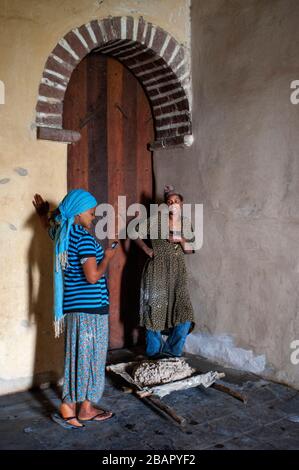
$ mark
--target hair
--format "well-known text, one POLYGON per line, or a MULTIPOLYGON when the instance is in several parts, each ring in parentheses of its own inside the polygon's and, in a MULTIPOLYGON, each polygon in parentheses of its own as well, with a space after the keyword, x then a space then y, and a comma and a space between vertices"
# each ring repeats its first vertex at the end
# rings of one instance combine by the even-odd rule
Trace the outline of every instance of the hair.
POLYGON ((167 203, 168 198, 171 196, 175 195, 179 197, 182 203, 183 201, 183 197, 180 193, 176 191, 174 186, 170 184, 168 184, 164 186, 164 202, 167 203))
POLYGON ((178 196, 180 199, 182 203, 183 201, 183 196, 181 194, 174 191, 170 191, 172 192, 166 193, 164 196, 164 200, 166 204, 169 198, 170 197, 174 195, 178 196))
POLYGON ((55 217, 60 214, 60 211, 58 207, 52 211, 49 212, 48 217, 49 221, 55 223, 55 217))

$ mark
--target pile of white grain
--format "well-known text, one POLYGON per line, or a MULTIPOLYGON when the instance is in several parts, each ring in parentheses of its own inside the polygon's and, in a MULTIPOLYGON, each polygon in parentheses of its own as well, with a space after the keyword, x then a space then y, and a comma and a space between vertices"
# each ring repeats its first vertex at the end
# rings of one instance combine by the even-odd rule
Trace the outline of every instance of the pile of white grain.
POLYGON ((155 361, 147 360, 148 361, 143 361, 134 368, 132 372, 133 380, 141 387, 157 385, 179 380, 189 377, 196 372, 183 358, 167 358, 155 361))

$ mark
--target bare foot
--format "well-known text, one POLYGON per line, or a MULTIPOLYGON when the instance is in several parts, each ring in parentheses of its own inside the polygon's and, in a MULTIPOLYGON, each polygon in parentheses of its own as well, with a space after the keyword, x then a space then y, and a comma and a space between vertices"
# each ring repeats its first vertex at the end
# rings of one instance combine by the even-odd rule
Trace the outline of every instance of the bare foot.
POLYGON ((112 411, 107 411, 100 408, 95 407, 88 402, 88 405, 84 402, 81 407, 78 419, 83 421, 88 420, 99 421, 103 421, 112 417, 113 415, 112 411))
MULTIPOLYGON (((63 418, 68 418, 72 416, 76 416, 76 404, 64 403, 62 403, 60 407, 60 413, 63 418)), ((68 421, 69 424, 79 427, 80 427, 84 426, 76 419, 78 418, 74 418, 68 421)))

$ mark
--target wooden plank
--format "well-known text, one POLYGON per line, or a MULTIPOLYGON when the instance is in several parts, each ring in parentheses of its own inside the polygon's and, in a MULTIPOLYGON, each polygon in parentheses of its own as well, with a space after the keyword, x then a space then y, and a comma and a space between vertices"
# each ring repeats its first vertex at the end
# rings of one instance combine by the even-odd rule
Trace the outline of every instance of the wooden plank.
POLYGON ((216 383, 215 383, 211 386, 214 388, 219 391, 226 393, 237 399, 241 401, 245 404, 248 402, 248 397, 233 389, 232 388, 222 384, 216 383))
MULTIPOLYGON (((119 63, 113 59, 108 58, 108 97, 107 101, 108 139, 108 157, 109 201, 117 210, 117 195, 127 195, 127 206, 135 202, 148 203, 152 200, 152 155, 147 149, 147 143, 152 140, 154 133, 150 107, 146 96, 141 86, 133 75, 119 63)), ((110 347, 114 348, 133 345, 139 340, 139 301, 140 281, 145 257, 135 244, 128 240, 120 242, 123 249, 119 251, 111 264, 109 271, 109 280, 111 296, 111 336, 110 347)))
MULTIPOLYGON (((108 164, 108 202, 113 206, 116 214, 118 209, 118 195, 122 193, 124 173, 123 172, 123 154, 124 148, 123 144, 124 122, 124 116, 120 109, 122 104, 123 92, 123 78, 124 68, 120 63, 113 59, 109 58, 107 65, 107 142, 108 164)), ((124 252, 119 248, 116 254, 110 264, 109 271, 110 307, 110 348, 119 348, 124 346, 124 333, 120 318, 120 289, 122 278, 122 273, 125 257, 124 252)))
POLYGON ((144 402, 155 408, 159 411, 162 411, 165 416, 171 418, 173 421, 183 427, 186 423, 186 419, 183 417, 177 414, 174 409, 167 405, 158 398, 154 396, 148 396, 150 397, 145 397, 141 398, 144 402))
POLYGON ((154 130, 152 112, 146 95, 138 81, 137 84, 137 102, 136 139, 136 148, 137 174, 138 176, 136 181, 138 201, 147 206, 148 204, 152 202, 155 192, 154 183, 152 157, 152 152, 148 150, 148 143, 154 139, 154 130))
POLYGON ((64 118, 63 127, 67 129, 72 129, 81 133, 81 138, 78 142, 68 145, 67 170, 67 182, 68 190, 78 188, 89 189, 88 172, 88 133, 86 127, 80 128, 81 120, 85 117, 87 110, 86 81, 87 79, 87 58, 84 58, 76 68, 73 73, 65 94, 63 118, 64 118))
MULTIPOLYGON (((108 201, 108 173, 107 150, 107 57, 97 53, 88 55, 87 72, 87 98, 88 120, 87 124, 88 140, 88 152, 89 156, 88 173, 89 190, 96 198, 99 204, 108 201)), ((98 240, 104 248, 107 246, 107 240, 98 240)), ((90 231, 95 236, 95 224, 90 231)))
MULTIPOLYGON (((124 68, 123 81, 123 90, 122 107, 126 116, 123 121, 124 129, 124 147, 123 160, 124 184, 122 194, 126 195, 127 207, 134 203, 138 202, 137 185, 138 180, 137 165, 137 151, 136 147, 137 133, 137 87, 138 83, 136 79, 129 70, 124 68)), ((133 346, 137 340, 139 317, 139 300, 140 278, 141 273, 138 272, 138 261, 140 254, 137 246, 128 239, 124 244, 126 255, 123 261, 122 272, 122 276, 120 288, 120 320, 123 325, 124 333, 124 341, 127 347, 133 346)))
POLYGON ((127 198, 127 205, 137 202, 137 182, 138 176, 136 173, 136 153, 137 115, 136 111, 137 105, 136 95, 137 81, 130 71, 124 68, 123 71, 123 93, 121 106, 124 111, 125 115, 123 122, 124 131, 123 136, 123 168, 124 176, 122 189, 127 198))
POLYGON ((162 412, 165 417, 169 418, 174 421, 181 426, 184 426, 187 422, 185 418, 177 414, 173 408, 166 404, 159 398, 155 396, 151 395, 143 395, 137 392, 131 387, 127 387, 123 386, 122 389, 123 393, 128 394, 133 394, 147 404, 152 407, 155 411, 162 412))

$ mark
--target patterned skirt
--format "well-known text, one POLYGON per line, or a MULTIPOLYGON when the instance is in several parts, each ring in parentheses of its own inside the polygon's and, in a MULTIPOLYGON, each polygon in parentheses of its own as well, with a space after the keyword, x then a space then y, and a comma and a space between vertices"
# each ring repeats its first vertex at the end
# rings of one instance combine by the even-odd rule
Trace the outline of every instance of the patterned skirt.
POLYGON ((108 345, 108 315, 81 313, 70 313, 66 315, 65 324, 65 351, 64 374, 64 382, 62 394, 62 400, 66 402, 81 402, 88 400, 95 403, 99 401, 103 393, 105 381, 105 368, 108 345))

